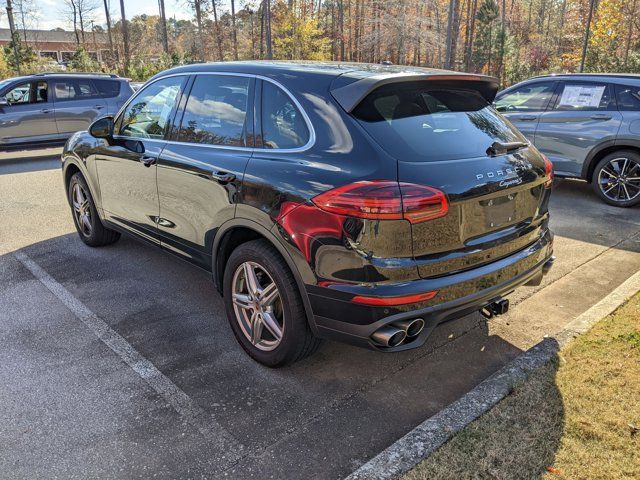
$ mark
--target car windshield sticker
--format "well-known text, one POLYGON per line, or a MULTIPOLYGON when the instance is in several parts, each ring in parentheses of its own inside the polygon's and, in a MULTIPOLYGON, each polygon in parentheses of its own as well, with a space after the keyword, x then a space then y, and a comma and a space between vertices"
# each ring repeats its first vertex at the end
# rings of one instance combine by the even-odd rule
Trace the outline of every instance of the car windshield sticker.
POLYGON ((574 86, 565 86, 559 105, 561 106, 582 107, 599 107, 606 86, 574 86))

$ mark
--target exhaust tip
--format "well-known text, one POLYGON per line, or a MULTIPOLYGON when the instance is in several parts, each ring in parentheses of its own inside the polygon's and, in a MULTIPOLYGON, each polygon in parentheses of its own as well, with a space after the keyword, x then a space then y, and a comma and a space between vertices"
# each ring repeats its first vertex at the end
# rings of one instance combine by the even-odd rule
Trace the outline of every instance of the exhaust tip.
POLYGON ((397 346, 404 341, 407 335, 403 329, 396 328, 393 326, 387 325, 389 326, 384 326, 379 329, 372 334, 371 337, 375 342, 383 346, 389 347, 393 347, 397 346))
POLYGON ((421 318, 417 318, 415 319, 411 319, 399 321, 394 323, 394 325, 401 329, 405 331, 407 337, 414 337, 420 334, 425 326, 425 321, 421 318))

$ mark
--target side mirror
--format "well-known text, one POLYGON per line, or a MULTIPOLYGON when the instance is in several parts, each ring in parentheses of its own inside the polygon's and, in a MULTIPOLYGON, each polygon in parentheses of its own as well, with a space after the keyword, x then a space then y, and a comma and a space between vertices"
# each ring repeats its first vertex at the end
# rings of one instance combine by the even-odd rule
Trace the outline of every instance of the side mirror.
POLYGON ((7 100, 6 96, 0 96, 0 107, 8 106, 9 105, 9 101, 7 100))
POLYGON ((90 135, 96 138, 110 139, 113 135, 114 121, 112 116, 106 116, 108 117, 103 117, 97 120, 92 124, 90 126, 88 131, 90 135))

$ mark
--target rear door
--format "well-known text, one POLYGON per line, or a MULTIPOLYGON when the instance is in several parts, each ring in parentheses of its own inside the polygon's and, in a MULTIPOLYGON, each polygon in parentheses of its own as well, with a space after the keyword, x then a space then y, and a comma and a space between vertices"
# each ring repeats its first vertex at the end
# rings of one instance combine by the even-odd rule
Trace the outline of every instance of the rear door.
POLYGON ((77 131, 86 130, 93 121, 106 113, 106 101, 99 93, 91 78, 62 78, 55 78, 51 81, 54 101, 55 115, 55 121, 59 133, 69 136, 77 131))
POLYGON ((157 175, 160 210, 158 226, 163 246, 205 267, 210 266, 213 240, 216 229, 225 221, 233 218, 235 211, 235 198, 240 186, 248 160, 251 156, 253 136, 253 93, 255 80, 252 76, 201 74, 194 77, 188 93, 181 103, 170 139, 160 156, 157 175))
POLYGON ((516 87, 502 94, 496 99, 495 104, 496 109, 524 134, 529 140, 535 144, 535 137, 536 131, 541 115, 545 112, 554 93, 557 83, 556 81, 549 80, 532 83, 528 83, 524 85, 516 87))
POLYGON ((541 116, 536 133, 535 140, 536 146, 552 160, 556 174, 564 176, 581 176, 583 162, 591 150, 601 143, 609 141, 613 144, 621 124, 622 116, 617 109, 612 85, 602 82, 590 82, 565 80, 560 82, 550 108, 541 116))
POLYGON ((4 92, 0 92, 7 100, 8 104, 0 107, 0 142, 6 144, 26 142, 36 142, 56 139, 58 135, 54 117, 53 103, 49 97, 48 92, 49 91, 47 82, 43 80, 20 83, 7 88, 4 92))

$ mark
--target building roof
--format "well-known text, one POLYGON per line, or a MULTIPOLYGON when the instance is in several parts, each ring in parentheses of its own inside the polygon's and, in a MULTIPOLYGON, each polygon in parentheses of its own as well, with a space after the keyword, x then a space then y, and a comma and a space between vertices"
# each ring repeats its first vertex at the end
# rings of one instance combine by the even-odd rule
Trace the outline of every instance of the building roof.
MULTIPOLYGON (((33 44, 42 43, 77 43, 76 34, 72 31, 46 30, 26 29, 17 31, 23 41, 25 32, 26 34, 27 43, 33 44)), ((108 37, 106 33, 93 32, 89 31, 85 31, 85 40, 91 44, 94 40, 94 34, 96 43, 108 44, 108 37)), ((0 42, 11 42, 11 33, 9 28, 0 28, 0 42)))

